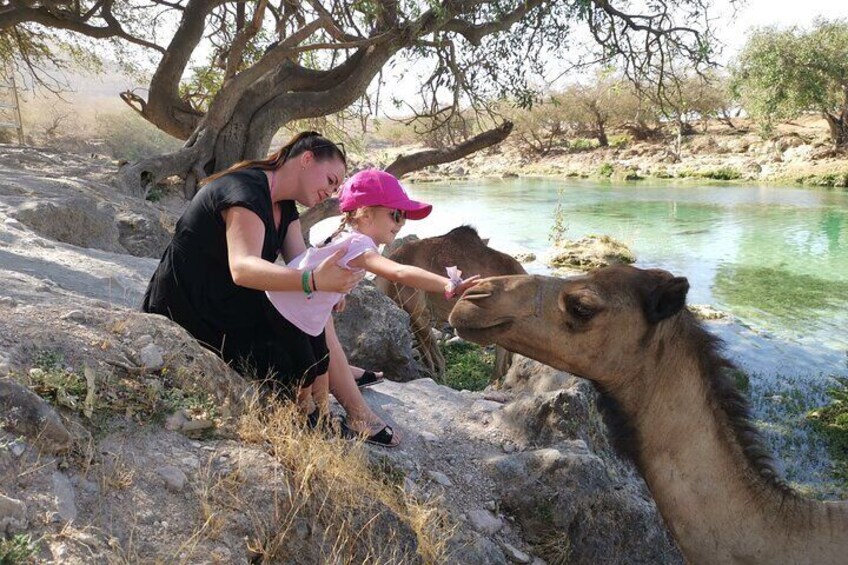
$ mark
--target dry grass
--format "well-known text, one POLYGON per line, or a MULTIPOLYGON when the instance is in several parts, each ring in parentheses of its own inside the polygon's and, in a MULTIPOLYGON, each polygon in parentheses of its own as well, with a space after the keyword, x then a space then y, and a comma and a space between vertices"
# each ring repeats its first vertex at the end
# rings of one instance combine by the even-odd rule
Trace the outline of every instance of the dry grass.
POLYGON ((336 438, 324 438, 300 425, 301 419, 292 405, 280 405, 264 408, 254 401, 240 423, 239 435, 246 442, 261 444, 282 466, 289 491, 279 496, 276 524, 257 524, 257 536, 251 547, 256 556, 272 562, 291 552, 306 531, 311 532, 310 546, 316 547, 318 561, 328 563, 443 563, 447 560, 445 544, 451 533, 445 512, 433 505, 415 501, 392 481, 376 476, 367 456, 367 450, 360 444, 336 438))

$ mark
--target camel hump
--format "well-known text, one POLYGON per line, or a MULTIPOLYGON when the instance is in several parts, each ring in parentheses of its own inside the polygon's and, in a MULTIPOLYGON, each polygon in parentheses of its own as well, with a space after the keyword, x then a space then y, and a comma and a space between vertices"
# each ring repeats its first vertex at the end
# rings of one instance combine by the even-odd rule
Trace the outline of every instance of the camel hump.
POLYGON ((479 235, 476 229, 469 225, 461 225, 451 230, 447 233, 438 237, 452 240, 462 244, 472 243, 480 245, 484 245, 486 244, 479 235))

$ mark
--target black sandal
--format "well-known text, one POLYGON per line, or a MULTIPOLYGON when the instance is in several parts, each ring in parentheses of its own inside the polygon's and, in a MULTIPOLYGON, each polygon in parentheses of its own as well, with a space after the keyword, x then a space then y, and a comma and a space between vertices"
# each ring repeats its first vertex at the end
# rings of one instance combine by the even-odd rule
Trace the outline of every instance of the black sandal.
POLYGON ((360 433, 352 429, 344 421, 342 428, 342 436, 351 439, 361 439, 366 443, 389 448, 397 447, 400 442, 393 443, 395 436, 393 430, 390 426, 386 425, 376 433, 365 437, 364 432, 360 433))
POLYGON ((355 380, 359 388, 363 388, 371 386, 380 383, 385 379, 382 377, 378 377, 375 372, 369 371, 364 371, 360 378, 355 380))

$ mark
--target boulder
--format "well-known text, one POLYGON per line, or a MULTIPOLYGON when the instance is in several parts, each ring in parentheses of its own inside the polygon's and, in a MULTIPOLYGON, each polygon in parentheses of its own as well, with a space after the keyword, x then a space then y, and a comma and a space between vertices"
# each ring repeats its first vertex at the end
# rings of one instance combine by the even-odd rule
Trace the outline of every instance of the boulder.
POLYGON ((367 369, 384 371, 387 378, 403 382, 418 378, 423 370, 412 356, 413 341, 408 314, 399 307, 369 281, 363 281, 348 295, 346 309, 334 316, 335 324, 339 338, 351 363, 367 369))
POLYGON ((1 379, 0 384, 0 423, 7 431, 22 435, 30 441, 35 442, 49 452, 54 453, 64 451, 70 448, 72 441, 71 435, 56 412, 51 405, 25 387, 9 379, 1 379))
POLYGON ((105 202, 81 196, 75 196, 62 199, 28 202, 19 206, 11 215, 39 235, 48 239, 82 247, 92 248, 115 252, 124 251, 118 242, 119 231, 114 221, 111 207, 105 202))

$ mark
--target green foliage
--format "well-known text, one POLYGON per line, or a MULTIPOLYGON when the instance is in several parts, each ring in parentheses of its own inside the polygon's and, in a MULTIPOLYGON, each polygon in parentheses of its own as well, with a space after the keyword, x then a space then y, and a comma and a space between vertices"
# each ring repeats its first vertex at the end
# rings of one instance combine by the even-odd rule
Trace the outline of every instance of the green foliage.
POLYGON ((614 168, 612 164, 605 161, 599 168, 597 172, 598 176, 608 178, 612 176, 614 172, 614 168))
POLYGON ((483 389, 490 383, 490 376, 494 366, 495 356, 493 351, 468 342, 461 342, 452 344, 446 344, 443 349, 446 365, 445 374, 442 384, 458 390, 469 390, 474 391, 483 389))
POLYGON ((101 114, 97 116, 97 125, 98 133, 112 153, 115 158, 133 161, 177 150, 182 145, 181 141, 166 134, 130 110, 117 113, 101 114))
POLYGON ((581 138, 577 138, 569 141, 569 149, 573 151, 585 151, 594 149, 598 147, 598 143, 597 140, 581 138))
POLYGON ((618 134, 609 136, 609 146, 612 148, 622 148, 627 146, 632 140, 630 135, 624 134, 618 134))
POLYGON ((735 169, 729 166, 713 170, 704 171, 699 173, 699 176, 710 179, 719 180, 736 180, 741 178, 741 173, 735 169))
POLYGON ((828 405, 809 412, 808 417, 814 428, 825 437, 836 469, 835 475, 848 485, 848 378, 842 377, 836 377, 836 385, 828 389, 828 394, 832 399, 828 405))
POLYGON ((837 187, 841 188, 848 187, 848 173, 827 173, 820 175, 809 175, 800 177, 795 181, 799 184, 810 186, 829 187, 837 187))
POLYGON ((766 135, 772 133, 776 123, 797 117, 801 112, 810 111, 839 115, 846 104, 843 87, 848 81, 848 20, 823 21, 818 19, 811 30, 805 31, 795 27, 784 30, 773 28, 762 29, 752 34, 739 56, 733 72, 733 89, 738 94, 747 113, 754 118, 766 135))
POLYGON ((30 534, 19 534, 7 539, 0 537, 0 564, 5 565, 22 565, 31 562, 38 550, 38 543, 33 541, 30 534))

